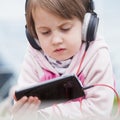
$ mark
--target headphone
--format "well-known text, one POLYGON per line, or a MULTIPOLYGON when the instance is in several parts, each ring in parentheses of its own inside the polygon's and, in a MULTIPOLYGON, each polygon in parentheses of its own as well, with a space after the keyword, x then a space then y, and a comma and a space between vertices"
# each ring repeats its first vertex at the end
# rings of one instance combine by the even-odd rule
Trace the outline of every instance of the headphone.
MULTIPOLYGON (((96 36, 99 22, 99 18, 98 18, 96 13, 94 12, 94 8, 95 9, 93 0, 90 0, 89 7, 89 11, 91 12, 87 12, 84 17, 82 32, 82 40, 86 42, 87 44, 86 51, 89 46, 89 43, 92 41, 94 41, 96 36)), ((27 26, 25 26, 25 30, 26 36, 30 44, 33 48, 37 50, 41 50, 41 48, 39 44, 38 45, 37 40, 34 39, 30 34, 28 28, 27 30, 27 26)), ((27 7, 28 0, 26 0, 25 5, 25 10, 27 7)))

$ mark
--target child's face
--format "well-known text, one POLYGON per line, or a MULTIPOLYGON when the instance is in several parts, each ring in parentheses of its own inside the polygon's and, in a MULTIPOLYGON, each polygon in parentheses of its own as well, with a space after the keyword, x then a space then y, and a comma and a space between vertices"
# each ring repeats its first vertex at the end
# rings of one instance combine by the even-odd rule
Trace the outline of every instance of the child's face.
POLYGON ((77 18, 69 19, 69 20, 61 18, 50 13, 49 12, 39 8, 37 8, 34 12, 33 17, 34 19, 36 32, 40 43, 40 45, 42 49, 46 54, 52 58, 53 58, 60 61, 68 59, 76 54, 79 50, 82 42, 81 37, 82 24, 81 23, 77 18))

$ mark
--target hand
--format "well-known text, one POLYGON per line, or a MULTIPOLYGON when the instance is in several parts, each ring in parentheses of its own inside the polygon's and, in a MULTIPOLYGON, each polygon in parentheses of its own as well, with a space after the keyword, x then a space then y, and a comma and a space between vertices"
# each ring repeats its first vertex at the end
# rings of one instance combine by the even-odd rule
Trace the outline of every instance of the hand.
POLYGON ((35 117, 37 117, 37 111, 41 102, 37 97, 31 97, 33 96, 27 97, 25 96, 18 101, 15 101, 17 102, 13 105, 12 110, 12 114, 14 119, 17 120, 35 120, 35 117))

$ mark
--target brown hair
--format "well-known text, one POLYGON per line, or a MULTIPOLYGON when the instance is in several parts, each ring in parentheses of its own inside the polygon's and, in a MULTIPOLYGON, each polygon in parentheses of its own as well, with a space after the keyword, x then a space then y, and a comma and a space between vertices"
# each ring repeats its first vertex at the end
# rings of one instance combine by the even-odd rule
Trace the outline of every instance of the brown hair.
POLYGON ((32 14, 36 7, 41 7, 41 8, 46 10, 52 13, 53 14, 66 19, 73 19, 71 18, 76 17, 82 22, 83 22, 84 16, 86 12, 87 12, 89 8, 88 9, 89 1, 91 0, 27 0, 25 11, 26 13, 26 18, 27 26, 28 30, 32 37, 37 38, 37 33, 36 35, 35 27, 34 23, 33 16, 32 14))

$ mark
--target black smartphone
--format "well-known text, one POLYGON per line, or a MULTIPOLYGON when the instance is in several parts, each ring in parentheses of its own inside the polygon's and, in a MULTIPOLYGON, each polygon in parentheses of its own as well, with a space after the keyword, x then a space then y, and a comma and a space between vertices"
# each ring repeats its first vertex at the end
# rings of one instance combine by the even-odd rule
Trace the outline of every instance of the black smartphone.
POLYGON ((80 81, 76 75, 63 75, 65 76, 61 76, 54 79, 49 80, 45 82, 40 83, 31 87, 20 90, 15 92, 16 99, 18 100, 24 96, 28 96, 26 97, 32 96, 36 96, 41 100, 41 104, 40 107, 43 108, 48 107, 54 104, 57 104, 62 102, 66 102, 66 101, 81 97, 85 95, 82 85, 80 81))

